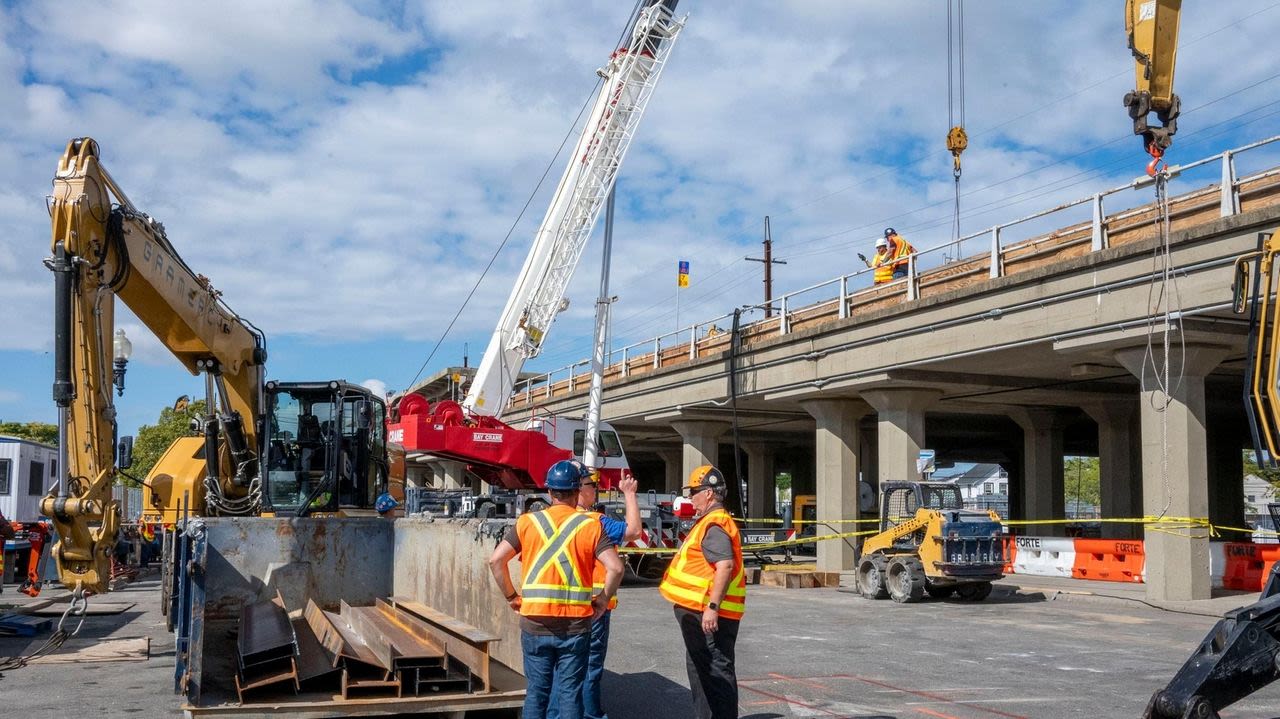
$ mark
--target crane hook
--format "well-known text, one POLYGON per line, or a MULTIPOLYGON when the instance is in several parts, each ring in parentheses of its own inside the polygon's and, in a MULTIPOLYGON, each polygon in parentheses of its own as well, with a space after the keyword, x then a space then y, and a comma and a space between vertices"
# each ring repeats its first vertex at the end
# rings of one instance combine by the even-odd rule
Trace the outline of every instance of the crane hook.
POLYGON ((1155 177, 1157 173, 1162 172, 1166 169, 1163 160, 1163 156, 1164 152, 1157 143, 1153 142, 1147 145, 1147 150, 1152 159, 1147 165, 1146 172, 1149 177, 1155 177))
POLYGON ((954 126, 949 131, 947 137, 947 149, 953 154, 953 177, 958 181, 961 175, 961 154, 967 147, 968 142, 966 132, 962 126, 954 126))

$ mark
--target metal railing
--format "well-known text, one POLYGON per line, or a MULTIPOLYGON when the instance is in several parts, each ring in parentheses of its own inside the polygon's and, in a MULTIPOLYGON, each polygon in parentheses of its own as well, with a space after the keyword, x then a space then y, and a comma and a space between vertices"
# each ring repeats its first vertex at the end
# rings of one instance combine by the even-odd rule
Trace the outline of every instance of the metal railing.
MULTIPOLYGON (((1089 228, 1090 253, 1108 248, 1108 226, 1150 212, 1150 205, 1144 205, 1107 217, 1103 199, 1118 193, 1137 189, 1152 184, 1154 179, 1144 175, 1124 184, 1023 216, 987 229, 934 245, 908 256, 907 278, 850 292, 850 281, 873 272, 871 268, 861 269, 781 295, 767 304, 751 305, 750 310, 772 309, 774 316, 743 325, 739 330, 749 335, 789 335, 798 298, 830 287, 834 296, 798 307, 815 313, 832 304, 837 304, 839 319, 848 318, 854 298, 860 295, 883 292, 883 288, 895 288, 905 293, 907 301, 918 300, 922 261, 942 253, 947 262, 924 262, 930 269, 950 263, 966 263, 982 257, 982 253, 962 258, 958 256, 965 242, 987 237, 989 241, 989 278, 1005 276, 1004 261, 1007 248, 1026 245, 1027 239, 1005 245, 1001 236, 1006 230, 1082 206, 1091 206, 1092 220, 1059 229, 1054 235, 1068 235, 1089 228), (952 250, 958 258, 950 260, 952 250)), ((605 373, 629 377, 636 357, 647 357, 645 364, 655 369, 679 347, 693 360, 710 342, 724 342, 728 335, 705 332, 732 323, 732 312, 613 350, 606 355, 605 373)), ((1169 167, 1167 171, 1171 180, 1190 170, 1217 162, 1221 164, 1221 179, 1216 185, 1189 195, 1195 197, 1216 193, 1220 218, 1239 214, 1241 205, 1239 189, 1241 184, 1280 175, 1279 167, 1242 178, 1237 176, 1235 158, 1239 154, 1280 141, 1280 134, 1189 163, 1169 167)), ((589 375, 590 359, 584 359, 528 379, 518 384, 513 397, 528 403, 551 397, 556 383, 568 379, 568 388, 576 389, 575 379, 589 375)))

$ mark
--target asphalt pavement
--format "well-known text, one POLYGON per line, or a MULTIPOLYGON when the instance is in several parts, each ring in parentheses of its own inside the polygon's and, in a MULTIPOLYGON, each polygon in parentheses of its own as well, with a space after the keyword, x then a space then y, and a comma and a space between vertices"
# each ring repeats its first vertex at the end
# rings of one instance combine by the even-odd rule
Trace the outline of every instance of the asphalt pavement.
MULTIPOLYGON (((741 716, 750 719, 793 717, 842 717, 850 719, 1107 718, 1140 717, 1151 694, 1169 680, 1225 610, 1253 601, 1256 595, 1226 596, 1184 607, 1154 607, 1143 603, 1141 586, 1010 577, 984 603, 927 600, 914 606, 867 600, 838 589, 787 589, 751 585, 737 650, 741 716)), ((35 664, 0 677, 0 703, 7 717, 80 716, 148 718, 180 716, 180 702, 173 690, 173 644, 160 612, 157 582, 150 578, 109 596, 110 602, 134 602, 137 606, 117 616, 90 617, 75 644, 80 647, 103 638, 150 637, 152 654, 148 660, 68 664, 35 664)), ((609 719, 692 719, 682 643, 670 607, 648 583, 624 586, 616 612, 604 686, 609 719)), ((1240 719, 1272 719, 1280 715, 1279 683, 1226 710, 1222 716, 1240 719)), ((27 650, 30 640, 0 639, 0 656, 27 650)), ((0 604, 14 600, 6 591, 0 604)))

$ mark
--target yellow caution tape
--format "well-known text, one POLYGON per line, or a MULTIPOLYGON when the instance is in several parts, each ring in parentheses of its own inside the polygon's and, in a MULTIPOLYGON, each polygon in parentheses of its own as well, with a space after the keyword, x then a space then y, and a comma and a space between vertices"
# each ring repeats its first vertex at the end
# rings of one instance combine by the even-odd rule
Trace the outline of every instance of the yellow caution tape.
MULTIPOLYGON (((862 530, 864 531, 827 534, 766 543, 746 544, 742 546, 742 552, 752 552, 788 546, 794 546, 826 540, 839 539, 878 534, 878 530, 862 530)), ((674 548, 653 548, 623 547, 618 549, 619 554, 653 555, 670 554, 675 554, 678 550, 674 548)))
MULTIPOLYGON (((866 523, 879 524, 879 518, 869 518, 867 519, 834 519, 812 520, 792 520, 791 524, 796 525, 841 524, 851 524, 866 523)), ((775 518, 734 518, 736 522, 742 523, 765 524, 785 524, 786 520, 775 518)))
MULTIPOLYGON (((1092 523, 1123 523, 1143 525, 1146 531, 1159 532, 1189 539, 1206 539, 1220 536, 1223 531, 1276 537, 1280 537, 1280 532, 1268 530, 1215 525, 1206 517, 1184 517, 1147 515, 1139 518, 1101 518, 1034 520, 1001 520, 1002 525, 1014 526, 1058 525, 1092 523), (1187 533, 1193 530, 1201 530, 1194 533, 1187 533)), ((817 535, 765 543, 743 545, 742 551, 749 552, 813 543, 820 541, 875 535, 879 533, 878 529, 817 535)), ((677 548, 649 548, 625 547, 618 550, 620 554, 651 555, 676 554, 677 548)), ((846 520, 797 520, 793 524, 838 524, 879 523, 879 519, 850 519, 846 520)), ((784 520, 772 519, 739 519, 736 521, 769 524, 782 524, 784 520)))

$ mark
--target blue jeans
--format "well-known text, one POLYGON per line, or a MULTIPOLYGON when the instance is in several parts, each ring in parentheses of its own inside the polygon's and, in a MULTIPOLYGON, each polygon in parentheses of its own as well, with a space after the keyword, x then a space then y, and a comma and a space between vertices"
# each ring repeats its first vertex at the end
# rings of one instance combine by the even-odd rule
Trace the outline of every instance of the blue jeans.
POLYGON ((524 719, 546 719, 550 707, 557 706, 560 719, 582 719, 582 686, 586 671, 590 646, 590 633, 565 636, 544 636, 522 632, 523 666, 527 684, 523 715, 524 719))
POLYGON ((907 268, 903 268, 899 269, 895 268, 892 273, 893 280, 903 279, 907 277, 908 272, 907 268))
MULTIPOLYGON (((583 719, 607 719, 601 703, 601 684, 608 645, 611 611, 606 611, 601 618, 593 623, 590 635, 590 647, 585 676, 582 688, 583 719)), ((545 719, 560 719, 560 713, 553 704, 548 709, 545 719)), ((556 696, 559 675, 553 681, 551 692, 552 696, 556 696)))

